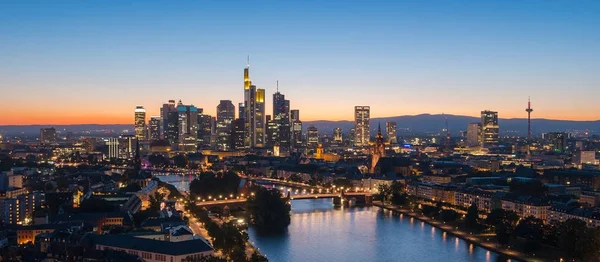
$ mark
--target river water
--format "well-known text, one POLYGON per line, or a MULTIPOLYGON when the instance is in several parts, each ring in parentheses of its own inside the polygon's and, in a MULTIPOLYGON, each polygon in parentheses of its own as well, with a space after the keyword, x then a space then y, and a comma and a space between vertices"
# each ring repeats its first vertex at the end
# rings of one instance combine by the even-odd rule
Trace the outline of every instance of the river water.
MULTIPOLYGON (((457 261, 483 261, 488 262, 508 260, 497 253, 472 245, 460 239, 445 233, 440 230, 420 221, 407 216, 395 215, 390 211, 375 207, 334 208, 333 204, 331 199, 309 199, 307 200, 292 200, 292 212, 291 223, 286 233, 275 235, 262 235, 252 228, 248 230, 251 242, 272 262, 287 261, 295 262, 316 261, 428 261, 452 262, 457 261)), ((193 176, 184 176, 171 175, 167 176, 157 176, 160 180, 171 184, 182 190, 187 191, 193 176)))
POLYGON ((250 241, 271 261, 426 261, 508 261, 498 254, 479 247, 474 246, 460 239, 449 235, 416 219, 412 219, 406 216, 394 215, 389 211, 376 207, 334 208, 331 199, 312 199, 310 200, 293 200, 291 223, 286 233, 278 235, 262 235, 252 228, 249 229, 250 241))

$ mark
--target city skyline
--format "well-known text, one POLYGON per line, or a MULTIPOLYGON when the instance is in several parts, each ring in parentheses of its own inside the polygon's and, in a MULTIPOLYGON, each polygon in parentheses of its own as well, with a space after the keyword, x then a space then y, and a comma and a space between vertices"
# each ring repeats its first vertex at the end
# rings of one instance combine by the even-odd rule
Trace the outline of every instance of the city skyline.
MULTIPOLYGON (((256 3, 240 2, 236 4, 183 2, 166 7, 151 3, 121 4, 72 3, 67 1, 50 5, 35 5, 17 2, 0 4, 0 34, 13 36, 0 41, 4 62, 0 67, 0 85, 8 100, 0 105, 0 110, 11 113, 0 116, 0 125, 55 124, 123 124, 132 122, 131 109, 140 104, 147 109, 146 119, 158 115, 160 106, 168 100, 181 100, 213 115, 220 100, 231 100, 235 105, 242 101, 240 73, 249 54, 253 85, 266 90, 267 97, 276 92, 277 80, 281 92, 293 98, 290 107, 302 110, 303 121, 326 120, 353 120, 352 109, 355 105, 370 105, 373 118, 428 113, 476 116, 484 109, 498 111, 502 118, 524 118, 528 115, 523 110, 530 95, 535 110, 532 119, 597 120, 600 107, 594 100, 600 95, 598 66, 600 36, 594 25, 600 23, 600 4, 589 1, 574 5, 567 3, 520 3, 519 8, 513 8, 511 1, 496 1, 467 5, 434 1, 427 8, 413 3, 353 3, 340 6, 340 2, 316 3, 256 3), (244 19, 242 14, 251 11, 254 19, 244 19)), ((271 101, 267 101, 265 111, 272 112, 271 101)))

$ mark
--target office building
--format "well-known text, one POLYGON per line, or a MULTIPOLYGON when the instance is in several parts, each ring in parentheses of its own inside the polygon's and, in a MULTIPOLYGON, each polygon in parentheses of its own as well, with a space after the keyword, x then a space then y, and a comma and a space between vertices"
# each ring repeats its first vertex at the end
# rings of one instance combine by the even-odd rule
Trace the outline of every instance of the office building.
POLYGON ((143 106, 137 106, 134 111, 134 123, 135 137, 139 140, 145 140, 146 138, 146 111, 143 106))
POLYGON ((482 147, 488 148, 497 146, 499 142, 499 133, 498 116, 498 112, 486 110, 481 112, 481 137, 482 135, 481 143, 482 147))
MULTIPOLYGON (((160 117, 161 122, 160 133, 160 139, 165 139, 170 141, 170 143, 172 139, 169 139, 169 134, 168 136, 169 130, 169 114, 172 113, 176 113, 177 111, 176 107, 175 100, 168 100, 168 103, 163 104, 160 110, 160 117)), ((174 142, 178 139, 176 138, 171 142, 174 142)))
POLYGON ((333 143, 339 145, 343 143, 343 139, 342 130, 341 128, 334 128, 333 133, 333 143))
POLYGON ((149 140, 155 141, 161 139, 160 128, 161 130, 161 123, 162 121, 160 116, 151 116, 148 126, 148 136, 149 140))
POLYGON ((266 116, 266 120, 267 126, 265 136, 265 146, 268 148, 273 148, 274 145, 278 145, 279 137, 279 133, 278 124, 276 120, 271 119, 271 118, 270 114, 266 116))
POLYGON ((347 145, 349 146, 353 146, 355 143, 356 134, 356 130, 355 128, 351 128, 348 133, 347 145))
POLYGON ((482 139, 481 133, 482 129, 481 127, 481 123, 469 123, 467 129, 467 144, 469 147, 473 147, 480 146, 481 144, 481 137, 482 139))
POLYGON ((553 151, 558 152, 564 152, 567 148, 567 140, 568 134, 563 132, 552 132, 548 133, 544 133, 543 135, 543 139, 547 141, 547 145, 550 146, 553 151))
POLYGON ((290 117, 291 121, 295 121, 300 120, 300 114, 298 109, 295 109, 290 111, 290 117))
POLYGON ((302 122, 299 120, 295 120, 292 122, 291 131, 291 144, 294 149, 297 149, 303 146, 303 141, 302 130, 303 132, 302 122))
POLYGON ((238 118, 243 119, 244 119, 245 115, 245 107, 244 103, 239 103, 238 106, 238 118))
POLYGON ((201 147, 206 148, 212 148, 211 139, 213 132, 213 117, 207 114, 203 114, 198 114, 198 121, 199 125, 198 136, 198 143, 201 147))
POLYGON ((57 139, 56 138, 56 129, 52 127, 50 128, 41 128, 40 131, 40 143, 43 144, 52 144, 56 143, 57 139))
POLYGON ((277 128, 277 138, 273 141, 273 145, 278 145, 280 152, 285 152, 289 151, 290 145, 291 135, 290 118, 290 101, 285 99, 285 95, 280 93, 277 86, 277 92, 273 96, 273 120, 275 121, 277 128))
POLYGON ((355 134, 354 145, 359 147, 368 145, 370 140, 370 106, 355 106, 354 110, 355 126, 355 134))
POLYGON ((317 148, 317 147, 319 143, 319 138, 318 129, 314 126, 309 126, 307 130, 307 146, 313 148, 317 148))
POLYGON ((198 110, 195 106, 191 105, 184 105, 180 102, 177 107, 178 114, 179 146, 179 151, 192 152, 196 152, 197 148, 197 140, 199 127, 198 122, 198 110))
POLYGON ((90 137, 88 137, 83 140, 83 146, 85 150, 86 153, 90 153, 96 151, 96 138, 90 137))
POLYGON ((135 136, 133 135, 121 135, 119 138, 119 143, 118 141, 119 149, 119 158, 123 159, 127 159, 129 160, 134 159, 134 155, 136 150, 137 140, 135 136))
POLYGON ((108 148, 108 158, 111 159, 116 159, 120 157, 120 153, 119 140, 118 138, 108 138, 108 141, 107 139, 106 144, 108 148))
POLYGON ((573 159, 573 163, 580 166, 586 164, 592 165, 596 165, 596 155, 595 151, 578 151, 574 154, 573 159))
POLYGON ((397 131, 396 122, 386 122, 386 128, 387 142, 390 144, 397 144, 397 131))
POLYGON ((247 131, 247 144, 252 148, 260 148, 264 146, 265 141, 264 137, 265 129, 265 89, 258 89, 252 84, 247 92, 248 96, 248 99, 245 105, 246 115, 245 119, 246 123, 247 131))
POLYGON ((235 107, 230 100, 221 100, 217 108, 217 120, 216 124, 217 142, 217 149, 223 151, 229 151, 231 143, 231 133, 232 123, 235 118, 235 107))
POLYGON ((246 148, 245 145, 245 127, 244 120, 243 118, 239 118, 234 120, 232 124, 231 139, 231 149, 234 150, 243 150, 246 148))

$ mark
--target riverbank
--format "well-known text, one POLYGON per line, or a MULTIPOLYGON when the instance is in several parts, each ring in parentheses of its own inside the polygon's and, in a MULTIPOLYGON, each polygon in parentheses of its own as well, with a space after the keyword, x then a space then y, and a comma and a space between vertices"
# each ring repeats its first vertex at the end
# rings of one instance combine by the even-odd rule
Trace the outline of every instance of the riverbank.
POLYGON ((500 247, 494 242, 485 240, 482 236, 478 237, 471 234, 465 231, 455 228, 451 226, 411 211, 407 209, 403 209, 393 205, 382 204, 381 201, 374 201, 373 205, 384 209, 394 211, 399 213, 421 221, 441 230, 449 234, 464 240, 471 244, 476 245, 503 255, 511 259, 519 261, 548 261, 533 256, 527 255, 511 249, 500 247))

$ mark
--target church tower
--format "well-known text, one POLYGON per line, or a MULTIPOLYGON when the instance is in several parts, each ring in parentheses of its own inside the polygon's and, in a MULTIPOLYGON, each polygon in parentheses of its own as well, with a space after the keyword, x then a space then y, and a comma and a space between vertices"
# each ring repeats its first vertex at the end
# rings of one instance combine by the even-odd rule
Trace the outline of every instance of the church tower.
POLYGON ((378 129, 378 131, 373 149, 371 165, 370 171, 371 173, 375 173, 375 168, 378 162, 381 158, 385 156, 385 151, 384 140, 383 136, 381 132, 381 127, 379 124, 378 129))

